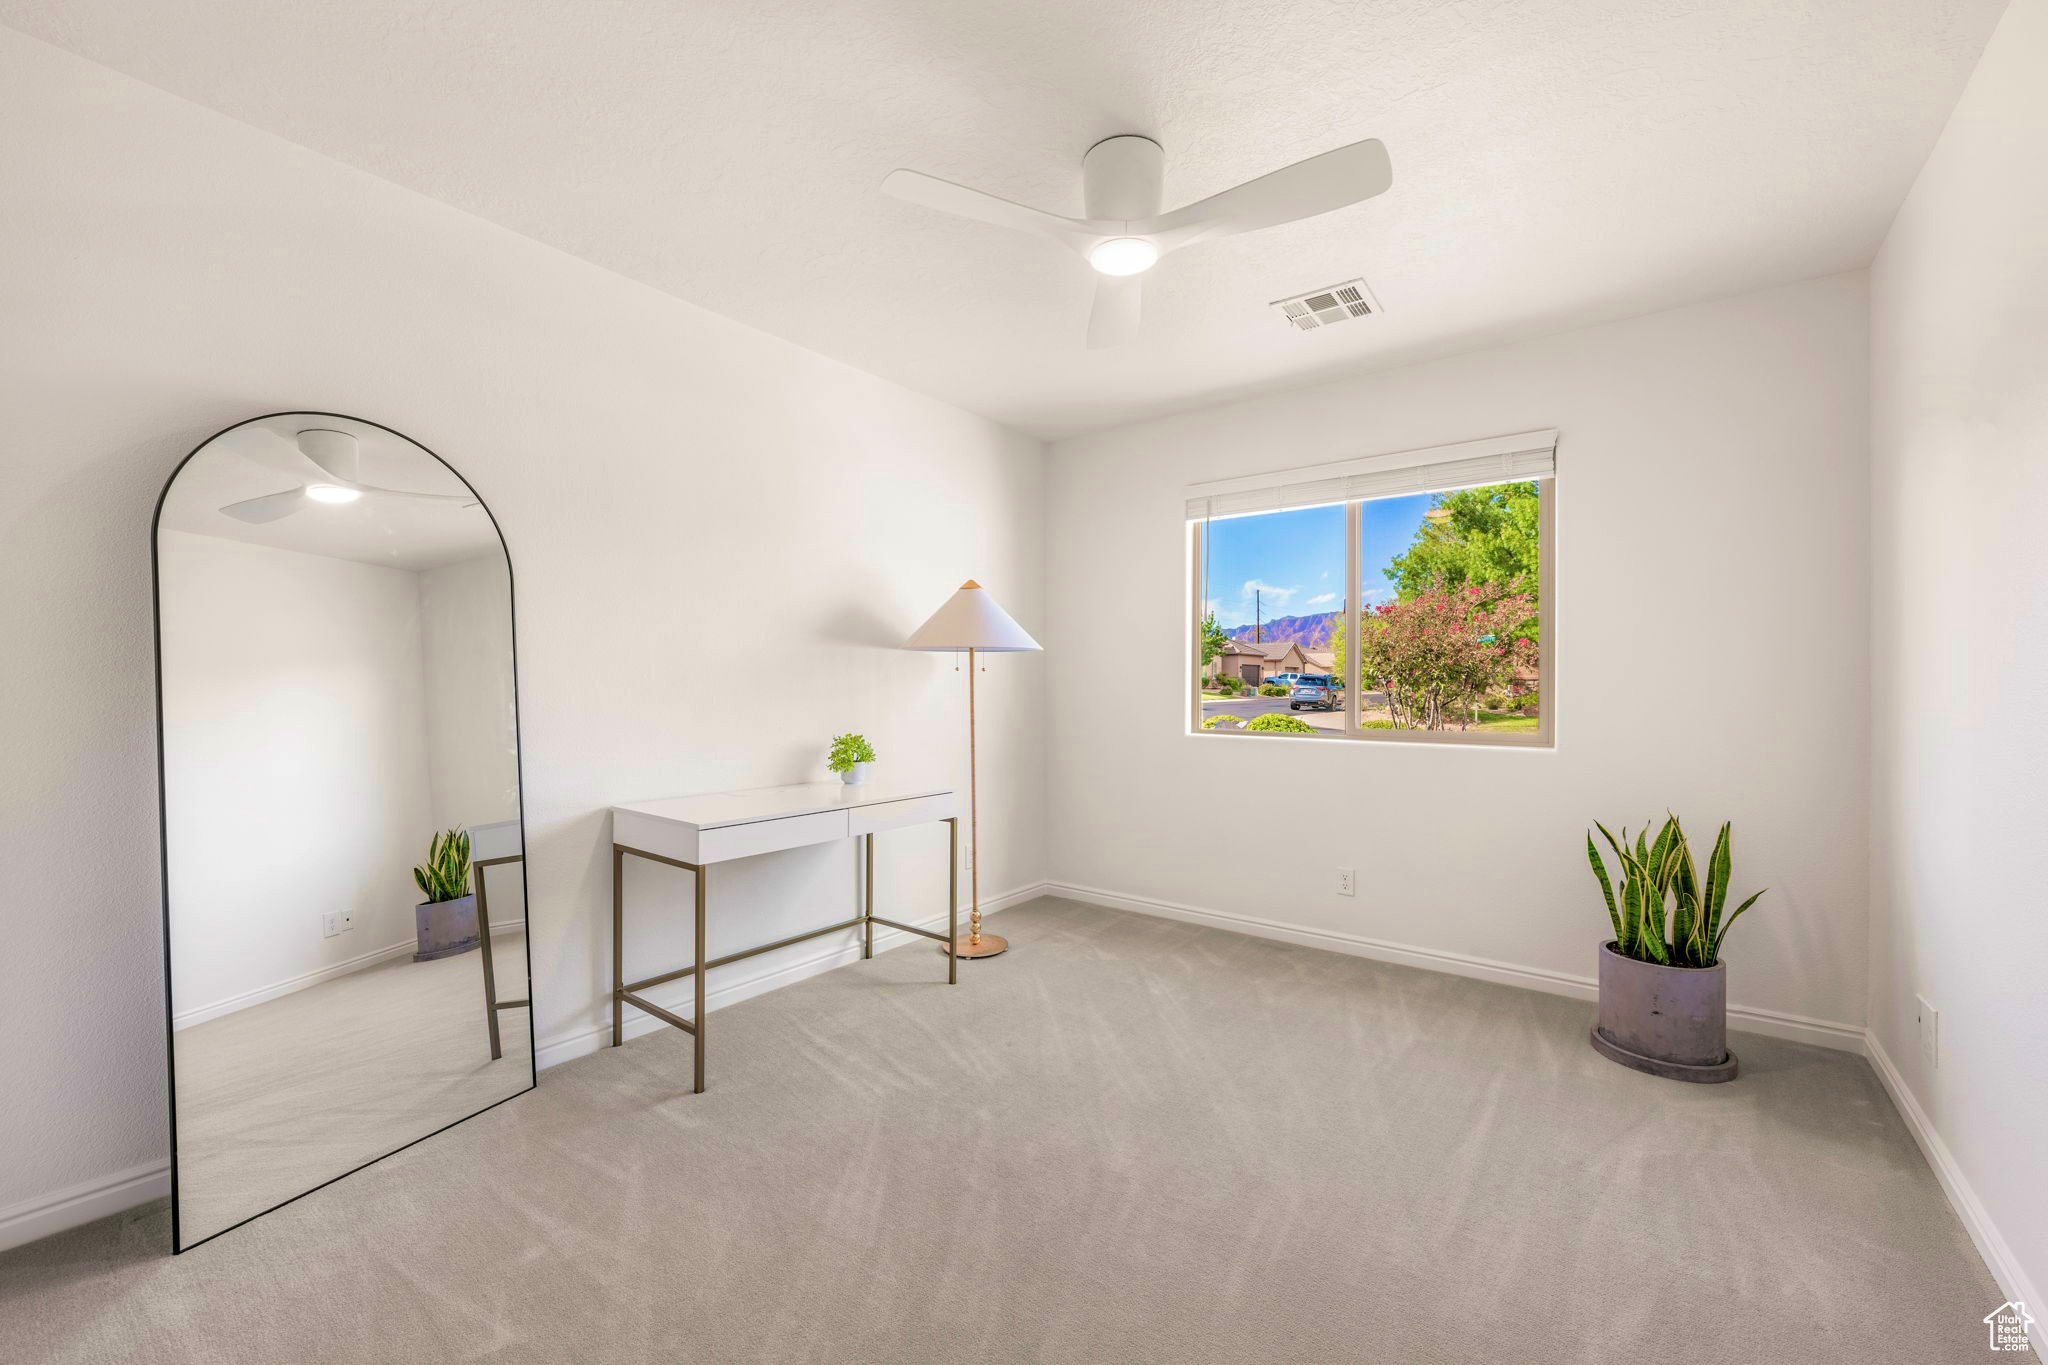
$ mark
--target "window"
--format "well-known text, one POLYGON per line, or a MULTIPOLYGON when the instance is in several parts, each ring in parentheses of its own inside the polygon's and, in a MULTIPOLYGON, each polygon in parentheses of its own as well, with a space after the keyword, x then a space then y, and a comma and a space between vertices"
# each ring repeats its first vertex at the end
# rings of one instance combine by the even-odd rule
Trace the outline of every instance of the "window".
POLYGON ((1197 486, 1188 492, 1189 545, 1194 591, 1191 727, 1202 734, 1541 747, 1551 743, 1550 624, 1555 432, 1543 432, 1197 486))
POLYGON ((1259 732, 1281 734, 1340 733, 1345 726, 1342 714, 1319 709, 1306 712, 1288 693, 1306 669, 1333 667, 1328 653, 1334 624, 1340 619, 1348 565, 1346 546, 1347 509, 1340 504, 1296 508, 1212 522, 1207 536, 1200 678, 1201 723, 1211 728, 1258 725, 1259 732))

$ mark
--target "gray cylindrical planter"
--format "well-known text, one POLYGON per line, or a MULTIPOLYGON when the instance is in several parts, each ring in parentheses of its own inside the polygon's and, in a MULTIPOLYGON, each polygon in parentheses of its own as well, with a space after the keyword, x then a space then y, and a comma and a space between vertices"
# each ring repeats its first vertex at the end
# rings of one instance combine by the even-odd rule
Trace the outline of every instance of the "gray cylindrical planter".
POLYGON ((1600 951, 1598 1019, 1590 1038, 1595 1049, 1616 1062, 1653 1075, 1690 1082, 1711 1083, 1732 1080, 1737 1073, 1737 1060, 1726 1044, 1726 963, 1707 968, 1672 967, 1624 957, 1610 941, 1600 951))
POLYGON ((417 952, 412 956, 415 962, 428 961, 457 954, 477 947, 480 942, 475 898, 473 894, 448 901, 416 904, 417 952))

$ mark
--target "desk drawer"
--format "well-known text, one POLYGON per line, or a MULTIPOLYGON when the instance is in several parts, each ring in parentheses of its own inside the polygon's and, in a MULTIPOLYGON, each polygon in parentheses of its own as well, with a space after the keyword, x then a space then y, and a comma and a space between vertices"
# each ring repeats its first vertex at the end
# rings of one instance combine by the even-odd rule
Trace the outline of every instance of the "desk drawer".
POLYGON ((958 814, 958 803, 953 795, 938 795, 857 807, 849 810, 849 834, 859 835, 945 819, 958 814))
POLYGON ((821 812, 705 829, 698 833, 698 862, 706 864, 840 839, 848 835, 848 811, 821 812))

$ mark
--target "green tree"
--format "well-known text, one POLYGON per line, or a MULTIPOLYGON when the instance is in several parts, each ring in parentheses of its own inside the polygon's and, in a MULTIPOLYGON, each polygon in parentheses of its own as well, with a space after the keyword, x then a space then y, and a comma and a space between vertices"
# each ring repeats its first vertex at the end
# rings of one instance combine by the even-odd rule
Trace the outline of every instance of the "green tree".
POLYGON ((1520 591, 1533 597, 1539 579, 1538 538, 1539 491, 1536 482, 1491 485, 1436 494, 1412 544, 1384 572, 1402 600, 1410 600, 1435 586, 1450 588, 1481 585, 1483 602, 1520 591))
POLYGON ((1331 649, 1333 657, 1332 675, 1342 683, 1347 677, 1347 620, 1340 616, 1335 624, 1331 640, 1331 649))
POLYGON ((1202 650, 1201 661, 1204 668, 1225 651, 1230 642, 1229 637, 1217 623, 1213 611, 1202 620, 1202 650))

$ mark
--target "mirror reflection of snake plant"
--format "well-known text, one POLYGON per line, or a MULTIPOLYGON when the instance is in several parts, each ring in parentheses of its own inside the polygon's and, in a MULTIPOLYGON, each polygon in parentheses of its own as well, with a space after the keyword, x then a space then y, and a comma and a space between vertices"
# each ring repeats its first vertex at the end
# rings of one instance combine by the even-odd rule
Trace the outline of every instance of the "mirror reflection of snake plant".
POLYGON ((427 862, 414 868, 415 881, 429 904, 459 899, 469 894, 470 868, 470 839, 465 830, 453 829, 443 833, 435 833, 427 862))
POLYGON ((1729 927, 1765 893, 1757 891, 1730 913, 1725 913, 1732 866, 1731 824, 1723 823, 1702 881, 1678 818, 1672 814, 1652 840, 1644 827, 1631 843, 1625 826, 1619 838, 1596 822, 1596 827, 1620 862, 1622 877, 1618 894, 1589 831, 1586 844, 1588 858, 1602 891, 1615 934, 1616 951, 1627 957, 1678 967, 1703 968, 1716 965, 1729 927))

